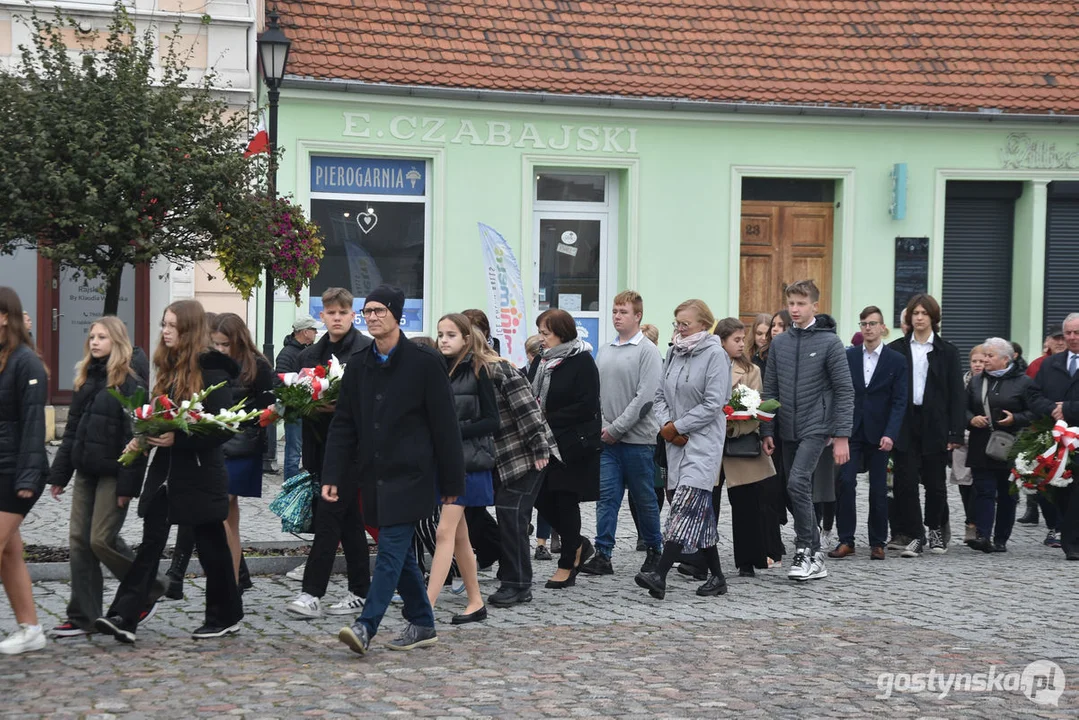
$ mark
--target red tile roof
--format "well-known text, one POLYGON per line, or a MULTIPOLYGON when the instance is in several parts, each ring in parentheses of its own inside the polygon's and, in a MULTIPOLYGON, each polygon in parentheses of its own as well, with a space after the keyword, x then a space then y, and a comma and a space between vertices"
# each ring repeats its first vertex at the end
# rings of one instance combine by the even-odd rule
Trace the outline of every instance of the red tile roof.
POLYGON ((610 2, 575 2, 567 0, 282 0, 272 2, 293 42, 288 74, 300 77, 456 88, 732 102, 958 110, 1079 114, 1079 4, 1074 0, 1013 1, 919 0, 876 1, 826 0, 629 0, 610 2))

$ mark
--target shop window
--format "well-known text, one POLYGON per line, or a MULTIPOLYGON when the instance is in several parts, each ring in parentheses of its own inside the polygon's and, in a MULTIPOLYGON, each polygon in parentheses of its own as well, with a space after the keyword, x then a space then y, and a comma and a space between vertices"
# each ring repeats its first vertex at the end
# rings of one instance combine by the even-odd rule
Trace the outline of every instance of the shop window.
MULTIPOLYGON (((311 215, 323 231, 325 250, 319 272, 310 286, 310 312, 316 319, 321 309, 321 293, 330 287, 345 287, 353 293, 358 313, 368 292, 383 283, 401 287, 407 299, 401 328, 408 332, 424 332, 427 298, 429 228, 425 162, 421 160, 313 157, 311 215)), ((357 314, 356 325, 361 329, 367 328, 361 315, 357 314)))
POLYGON ((540 172, 537 176, 537 187, 536 200, 543 202, 572 202, 605 203, 607 174, 587 174, 553 173, 540 172))

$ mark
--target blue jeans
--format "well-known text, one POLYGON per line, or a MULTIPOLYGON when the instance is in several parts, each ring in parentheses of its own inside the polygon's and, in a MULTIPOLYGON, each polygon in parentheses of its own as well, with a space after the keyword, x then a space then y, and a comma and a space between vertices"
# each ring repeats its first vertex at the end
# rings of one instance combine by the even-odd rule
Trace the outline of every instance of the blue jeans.
POLYGON ((374 637, 396 590, 403 600, 403 615, 409 623, 430 628, 434 628, 434 616, 427 594, 427 588, 417 562, 412 542, 415 529, 415 523, 384 526, 379 528, 378 547, 371 583, 363 610, 357 621, 365 625, 370 638, 374 637))
POLYGON ((868 534, 870 547, 886 547, 888 527, 887 466, 889 453, 879 450, 879 443, 871 443, 851 438, 850 443, 850 461, 843 466, 837 501, 836 523, 839 543, 855 547, 854 536, 857 523, 856 498, 857 474, 861 467, 863 456, 867 457, 869 474, 869 497, 868 534))
POLYGON ((302 422, 285 423, 284 474, 285 480, 299 474, 302 454, 302 422))
POLYGON ((596 510, 597 536, 595 542, 596 551, 610 559, 614 548, 618 516, 627 488, 637 509, 640 535, 650 548, 661 551, 663 543, 660 527, 660 516, 654 488, 655 469, 653 460, 655 445, 628 444, 619 442, 612 445, 604 445, 601 457, 600 478, 600 496, 596 510))

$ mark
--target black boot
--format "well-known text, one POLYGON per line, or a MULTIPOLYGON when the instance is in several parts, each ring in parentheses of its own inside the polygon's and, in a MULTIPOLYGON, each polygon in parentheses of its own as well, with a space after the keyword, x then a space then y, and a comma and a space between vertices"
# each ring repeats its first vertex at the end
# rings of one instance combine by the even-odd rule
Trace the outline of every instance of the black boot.
POLYGON ((1039 522, 1039 508, 1036 499, 1032 496, 1027 496, 1026 501, 1026 508, 1024 514, 1015 521, 1021 524, 1037 525, 1039 522))
POLYGON ((166 598, 177 600, 183 599, 183 583, 194 548, 194 534, 190 527, 184 526, 178 526, 177 537, 170 566, 166 572, 166 576, 169 580, 168 586, 165 593, 166 598))
POLYGON ((239 569, 239 582, 238 586, 241 594, 246 590, 253 587, 253 583, 244 557, 241 557, 239 569))

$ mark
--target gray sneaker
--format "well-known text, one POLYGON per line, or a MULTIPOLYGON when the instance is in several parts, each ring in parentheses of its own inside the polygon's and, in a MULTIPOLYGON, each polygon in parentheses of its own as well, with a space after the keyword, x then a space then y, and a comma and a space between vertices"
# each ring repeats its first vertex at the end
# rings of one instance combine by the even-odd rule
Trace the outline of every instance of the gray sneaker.
POLYGON ((437 635, 434 627, 423 627, 409 622, 400 635, 389 642, 387 646, 390 650, 405 651, 436 644, 437 640, 437 635))
POLYGON ((338 639, 356 653, 364 656, 369 649, 370 644, 370 640, 366 626, 359 622, 355 622, 350 626, 341 629, 338 634, 338 639))

